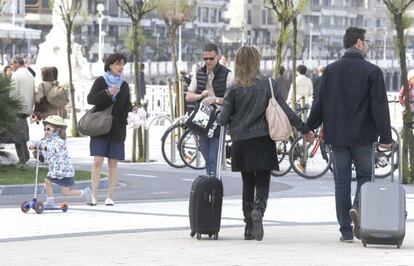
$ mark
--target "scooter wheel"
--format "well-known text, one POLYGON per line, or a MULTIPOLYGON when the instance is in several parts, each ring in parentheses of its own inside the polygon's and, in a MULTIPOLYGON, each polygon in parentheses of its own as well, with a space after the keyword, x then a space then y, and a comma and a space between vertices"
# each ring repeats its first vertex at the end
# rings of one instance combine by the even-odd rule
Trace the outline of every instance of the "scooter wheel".
POLYGON ((35 210, 37 214, 42 214, 43 212, 44 207, 42 202, 36 202, 35 207, 34 205, 34 210, 35 210))
POLYGON ((23 213, 27 213, 30 209, 29 201, 24 201, 21 205, 21 210, 23 213))
POLYGON ((64 202, 60 204, 60 207, 64 213, 65 212, 68 210, 68 206, 66 202, 64 202))

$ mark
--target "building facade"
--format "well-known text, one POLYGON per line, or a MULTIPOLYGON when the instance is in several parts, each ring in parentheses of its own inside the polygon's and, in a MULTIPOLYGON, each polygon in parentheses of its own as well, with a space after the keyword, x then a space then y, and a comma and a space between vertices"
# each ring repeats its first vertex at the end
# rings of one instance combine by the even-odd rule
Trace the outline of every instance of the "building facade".
MULTIPOLYGON (((197 0, 193 18, 181 27, 181 42, 180 53, 182 61, 199 62, 204 43, 212 42, 218 44, 222 52, 233 58, 236 50, 243 44, 254 44, 261 50, 264 59, 273 59, 275 43, 279 30, 273 11, 263 5, 263 0, 197 0)), ((382 0, 309 0, 304 12, 299 17, 299 60, 325 60, 338 58, 343 52, 342 38, 345 28, 352 26, 362 27, 368 29, 367 36, 371 41, 369 59, 380 60, 385 58, 389 60, 395 59, 394 44, 395 34, 382 0)), ((102 33, 104 40, 103 54, 107 54, 117 51, 129 54, 125 39, 131 28, 130 18, 124 13, 114 0, 82 0, 82 15, 77 17, 74 32, 74 40, 82 46, 84 56, 91 62, 96 62, 98 55, 99 20, 96 6, 101 3, 106 7, 103 12, 102 33)), ((41 30, 44 37, 52 27, 51 10, 49 6, 49 0, 10 0, 6 6, 0 18, 0 22, 12 22, 18 25, 41 30)), ((167 33, 165 23, 160 17, 157 9, 145 15, 141 23, 145 40, 145 45, 141 53, 144 61, 168 61, 171 57, 167 45, 167 33)), ((27 40, 2 40, 2 54, 12 54, 12 48, 17 52, 28 53, 27 40)), ((410 29, 408 39, 408 53, 413 50, 413 43, 414 30, 410 29)), ((33 41, 30 47, 32 54, 36 54, 36 46, 43 40, 33 41)), ((284 53, 286 61, 290 54, 289 48, 284 53)))

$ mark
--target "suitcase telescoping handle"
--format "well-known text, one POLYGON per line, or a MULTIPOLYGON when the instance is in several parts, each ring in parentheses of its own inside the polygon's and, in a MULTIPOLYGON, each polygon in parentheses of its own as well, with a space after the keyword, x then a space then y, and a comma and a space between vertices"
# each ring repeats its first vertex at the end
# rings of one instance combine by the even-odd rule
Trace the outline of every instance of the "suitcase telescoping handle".
POLYGON ((218 149, 217 161, 216 170, 216 177, 221 180, 222 180, 221 175, 221 165, 222 161, 223 151, 225 136, 225 128, 224 126, 220 126, 219 144, 218 149))
MULTIPOLYGON (((397 143, 393 141, 391 145, 391 147, 389 157, 391 157, 391 169, 390 174, 391 178, 391 182, 394 182, 394 178, 395 164, 394 157, 396 153, 397 155, 397 161, 400 161, 400 157, 399 148, 400 150, 398 143, 397 143)), ((380 145, 378 141, 373 143, 372 152, 372 170, 371 181, 374 182, 375 180, 375 159, 376 161, 375 155, 375 151, 380 149, 380 145)), ((398 167, 399 183, 401 179, 401 169, 400 165, 398 167)))

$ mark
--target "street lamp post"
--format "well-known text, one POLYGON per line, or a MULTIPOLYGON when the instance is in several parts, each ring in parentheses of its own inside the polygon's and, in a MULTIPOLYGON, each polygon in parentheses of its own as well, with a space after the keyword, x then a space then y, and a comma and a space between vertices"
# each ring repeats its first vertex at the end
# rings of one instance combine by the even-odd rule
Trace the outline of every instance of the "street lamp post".
POLYGON ((102 26, 103 16, 103 12, 105 9, 104 5, 101 3, 100 2, 97 6, 98 16, 98 23, 99 27, 98 38, 98 63, 102 63, 103 61, 103 53, 102 49, 103 44, 102 39, 102 26))
POLYGON ((313 60, 312 59, 312 43, 313 27, 313 23, 309 23, 310 28, 309 43, 309 61, 313 60))

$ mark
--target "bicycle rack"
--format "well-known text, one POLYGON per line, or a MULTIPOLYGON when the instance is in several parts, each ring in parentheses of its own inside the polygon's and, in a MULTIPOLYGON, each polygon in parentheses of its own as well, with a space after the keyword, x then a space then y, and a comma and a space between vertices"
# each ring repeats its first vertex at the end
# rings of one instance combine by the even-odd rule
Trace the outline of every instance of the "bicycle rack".
POLYGON ((154 117, 149 121, 147 129, 145 131, 145 136, 146 142, 145 140, 146 156, 146 163, 149 163, 149 158, 150 154, 149 149, 149 141, 150 143, 149 134, 149 130, 153 123, 158 122, 164 120, 168 121, 171 124, 173 124, 173 122, 170 116, 166 115, 158 115, 154 117))

